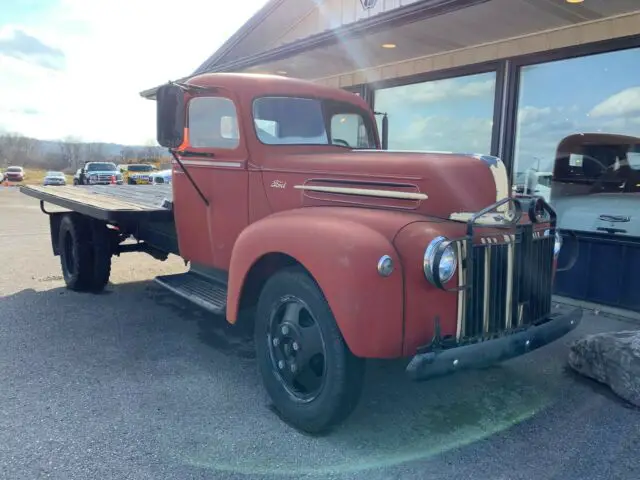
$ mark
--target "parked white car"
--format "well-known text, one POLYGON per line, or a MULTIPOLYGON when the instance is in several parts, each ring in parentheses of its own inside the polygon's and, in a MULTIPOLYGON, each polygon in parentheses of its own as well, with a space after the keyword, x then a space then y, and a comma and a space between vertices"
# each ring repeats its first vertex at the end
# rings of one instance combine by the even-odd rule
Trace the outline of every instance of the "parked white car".
POLYGON ((48 171, 43 181, 43 185, 48 186, 46 185, 53 186, 61 186, 66 185, 66 178, 64 172, 54 171, 48 171))
POLYGON ((171 184, 172 180, 172 170, 170 169, 154 172, 149 175, 149 184, 153 185, 164 184, 171 184))

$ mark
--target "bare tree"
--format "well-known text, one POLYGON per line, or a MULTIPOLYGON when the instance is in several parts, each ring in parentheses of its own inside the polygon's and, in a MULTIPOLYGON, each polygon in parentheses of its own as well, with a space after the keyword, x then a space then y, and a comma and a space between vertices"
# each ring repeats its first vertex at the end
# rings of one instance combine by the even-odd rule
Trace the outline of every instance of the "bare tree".
POLYGON ((82 161, 83 145, 79 139, 69 135, 59 142, 59 148, 67 168, 76 170, 80 167, 82 161))
POLYGON ((39 164, 42 159, 40 149, 39 141, 35 139, 14 133, 8 133, 0 136, 0 161, 6 165, 34 166, 39 164))

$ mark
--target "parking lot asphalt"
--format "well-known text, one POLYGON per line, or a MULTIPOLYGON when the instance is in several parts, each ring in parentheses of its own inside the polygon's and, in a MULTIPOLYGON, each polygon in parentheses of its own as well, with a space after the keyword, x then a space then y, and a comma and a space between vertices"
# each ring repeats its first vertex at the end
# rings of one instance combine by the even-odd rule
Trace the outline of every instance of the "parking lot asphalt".
POLYGON ((175 479, 298 478, 399 479, 640 479, 640 412, 617 399, 608 389, 574 375, 566 367, 569 340, 591 332, 633 329, 639 325, 608 317, 587 314, 577 330, 550 346, 484 371, 463 373, 423 383, 411 383, 403 375, 404 362, 369 361, 365 389, 360 405, 346 423, 328 435, 317 438, 300 434, 281 422, 271 410, 254 365, 252 339, 163 290, 151 281, 157 275, 186 270, 177 257, 162 263, 140 254, 128 254, 114 260, 112 282, 103 295, 79 294, 65 290, 57 258, 51 254, 47 217, 41 213, 37 202, 12 189, 0 188, 0 469, 1 479, 175 479))

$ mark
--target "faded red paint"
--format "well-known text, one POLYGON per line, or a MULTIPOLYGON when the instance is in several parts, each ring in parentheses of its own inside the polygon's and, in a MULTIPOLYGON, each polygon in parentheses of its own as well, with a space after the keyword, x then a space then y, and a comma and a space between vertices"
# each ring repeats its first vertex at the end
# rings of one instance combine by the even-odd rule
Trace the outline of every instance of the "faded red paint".
MULTIPOLYGON (((323 291, 348 345, 357 356, 388 358, 410 355, 433 336, 433 318, 440 316, 443 334, 455 334, 457 294, 436 289, 425 279, 422 264, 425 247, 435 236, 462 237, 467 224, 445 220, 454 212, 475 212, 496 202, 496 186, 488 166, 482 160, 465 155, 370 151, 349 151, 337 146, 266 146, 255 135, 251 109, 254 98, 265 95, 282 95, 331 98, 359 106, 375 122, 367 104, 359 97, 347 92, 287 78, 231 74, 210 74, 193 78, 188 83, 219 88, 217 94, 233 100, 238 112, 241 142, 235 150, 195 149, 185 143, 180 149, 213 154, 212 158, 187 156, 182 160, 199 162, 187 168, 209 201, 209 208, 203 203, 178 166, 174 165, 175 214, 181 254, 185 259, 229 272, 227 318, 232 323, 236 321, 246 276, 255 263, 268 253, 282 253, 294 258, 308 270, 323 291), (328 180, 335 186, 352 186, 348 182, 366 182, 368 187, 429 195, 427 200, 379 198, 303 191, 294 186, 321 185, 328 180), (395 261, 395 270, 389 278, 380 276, 376 269, 379 258, 389 254, 395 261), (236 162, 237 167, 220 166, 220 162, 236 162)), ((378 132, 374 137, 379 147, 378 132)))

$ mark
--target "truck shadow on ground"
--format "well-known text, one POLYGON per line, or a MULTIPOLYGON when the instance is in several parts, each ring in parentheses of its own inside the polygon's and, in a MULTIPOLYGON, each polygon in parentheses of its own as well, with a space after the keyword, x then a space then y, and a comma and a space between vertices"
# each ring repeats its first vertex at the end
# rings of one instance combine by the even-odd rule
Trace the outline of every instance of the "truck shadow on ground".
POLYGON ((257 402, 268 403, 259 397, 260 388, 255 373, 252 334, 248 328, 237 328, 173 295, 151 281, 109 285, 106 294, 94 295, 71 292, 60 286, 44 291, 25 290, 3 298, 0 307, 0 318, 6 312, 13 316, 29 317, 35 330, 40 323, 55 322, 58 329, 102 329, 102 334, 109 329, 118 329, 133 350, 145 352, 151 334, 170 342, 173 338, 199 353, 198 343, 210 347, 210 358, 194 356, 186 361, 198 363, 193 369, 209 368, 209 360, 235 378, 233 387, 251 393, 252 399, 223 406, 239 418, 249 415, 254 423, 241 421, 233 424, 233 435, 258 445, 282 443, 285 436, 294 435, 297 440, 293 450, 318 449, 319 454, 310 456, 302 467, 296 454, 281 456, 278 449, 257 448, 253 457, 236 455, 219 441, 219 433, 186 426, 180 428, 194 428, 188 445, 180 443, 184 435, 171 439, 176 426, 167 424, 163 430, 163 443, 174 452, 178 451, 181 462, 200 468, 250 473, 273 473, 302 474, 311 472, 357 470, 422 458, 470 443, 507 429, 547 408, 557 400, 563 379, 562 366, 564 351, 555 357, 546 351, 547 360, 537 367, 535 362, 506 364, 480 371, 466 372, 421 383, 411 383, 404 375, 405 361, 368 361, 365 387, 359 407, 347 421, 324 438, 306 436, 292 430, 273 415, 267 415, 257 402), (548 368, 548 362, 558 363, 557 368, 548 368), (278 464, 277 470, 264 466, 278 464), (110 325, 117 316, 119 325, 110 325), (231 358, 227 362, 219 354, 231 358))

